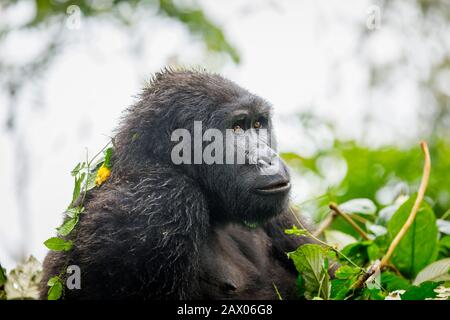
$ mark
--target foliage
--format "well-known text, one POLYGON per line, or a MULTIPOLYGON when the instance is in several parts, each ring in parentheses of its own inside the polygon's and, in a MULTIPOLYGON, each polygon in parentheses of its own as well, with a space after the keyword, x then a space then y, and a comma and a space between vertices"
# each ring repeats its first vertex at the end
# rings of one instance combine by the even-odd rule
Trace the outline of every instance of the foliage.
MULTIPOLYGON (((108 146, 114 142, 111 141, 98 153, 91 159, 87 158, 85 162, 79 162, 71 172, 71 174, 74 178, 74 186, 72 199, 65 213, 65 219, 62 225, 56 229, 59 236, 48 239, 43 243, 47 248, 53 251, 67 251, 72 250, 73 242, 67 238, 74 230, 79 220, 80 216, 84 211, 84 201, 87 193, 95 187, 99 187, 109 176, 101 179, 101 183, 97 183, 99 178, 98 177, 101 173, 102 169, 110 171, 112 167, 111 159, 113 154, 113 147, 108 146), (103 152, 103 158, 97 159, 103 152), (97 160, 96 165, 93 164, 97 160)), ((58 300, 63 294, 63 287, 62 276, 66 270, 61 270, 59 275, 55 275, 48 281, 47 285, 49 286, 48 295, 48 300, 58 300)))
MULTIPOLYGON (((406 223, 417 197, 416 193, 409 194, 411 190, 417 189, 421 176, 421 166, 423 161, 417 148, 404 150, 394 148, 372 149, 365 148, 352 143, 337 142, 332 152, 340 154, 347 162, 347 174, 338 185, 330 187, 325 195, 301 204, 300 209, 305 206, 319 226, 327 220, 325 228, 319 229, 320 234, 308 234, 316 239, 322 246, 314 245, 315 251, 301 247, 288 255, 294 262, 302 280, 298 282, 300 295, 307 299, 315 299, 399 300, 448 299, 450 283, 450 241, 447 228, 448 210, 450 204, 444 195, 450 193, 450 184, 444 182, 450 171, 449 151, 450 146, 448 142, 440 141, 432 149, 432 172, 426 200, 422 202, 412 224, 394 250, 388 264, 379 270, 376 267, 385 255, 393 240, 406 223), (324 268, 325 260, 327 265, 337 262, 339 266, 332 279, 324 268), (328 206, 329 201, 342 201, 338 207, 340 214, 330 213, 328 206), (401 184, 401 188, 392 187, 394 181, 401 184), (328 291, 317 291, 325 285, 328 291), (331 253, 337 254, 335 259, 330 258, 331 253), (347 219, 353 220, 353 225, 347 219)), ((326 152, 320 152, 315 158, 305 159, 293 153, 285 154, 285 159, 298 171, 303 172, 307 170, 318 175, 323 174, 316 163, 326 152)), ((292 228, 287 233, 293 236, 306 236, 292 228)))
MULTIPOLYGON (((12 101, 19 97, 25 85, 45 74, 57 56, 68 43, 68 32, 72 31, 71 24, 77 25, 76 20, 90 21, 94 20, 109 21, 133 32, 133 36, 144 35, 137 26, 144 16, 149 19, 154 18, 155 15, 177 21, 186 27, 191 35, 203 42, 208 51, 229 57, 235 63, 240 63, 240 57, 238 51, 229 41, 220 27, 209 18, 200 7, 192 3, 182 5, 178 1, 168 0, 133 0, 127 1, 119 0, 103 1, 81 0, 66 1, 44 0, 29 0, 35 9, 34 14, 23 24, 17 25, 5 23, 0 25, 0 45, 5 42, 9 35, 13 36, 17 33, 31 31, 43 33, 48 41, 41 41, 43 49, 32 58, 19 64, 0 59, 0 85, 9 96, 12 101), (146 15, 137 15, 139 11, 146 15)), ((7 121, 7 128, 13 130, 17 129, 15 125, 17 114, 15 103, 11 103, 7 121)), ((17 6, 18 0, 3 0, 0 6, 2 11, 6 11, 11 7, 17 6)))

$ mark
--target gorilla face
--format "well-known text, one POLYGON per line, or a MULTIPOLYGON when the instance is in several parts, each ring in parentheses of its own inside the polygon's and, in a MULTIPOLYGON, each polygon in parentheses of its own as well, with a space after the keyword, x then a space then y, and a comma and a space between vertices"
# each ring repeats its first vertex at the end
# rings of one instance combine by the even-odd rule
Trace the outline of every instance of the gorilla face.
POLYGON ((271 108, 268 103, 256 96, 244 91, 241 95, 237 95, 232 101, 214 107, 207 121, 205 130, 213 128, 219 129, 222 134, 224 146, 223 157, 223 163, 202 164, 198 167, 200 178, 204 183, 205 192, 208 196, 209 204, 214 214, 213 221, 228 221, 250 223, 260 223, 281 212, 287 207, 290 188, 290 177, 286 166, 276 151, 275 137, 272 133, 271 108))
POLYGON ((169 71, 155 77, 151 86, 143 93, 141 101, 131 109, 124 124, 116 138, 116 143, 121 149, 119 155, 115 160, 118 164, 115 170, 133 170, 138 167, 145 171, 147 161, 151 168, 156 163, 175 167, 180 173, 184 174, 200 187, 207 200, 212 222, 242 222, 253 223, 262 222, 279 213, 287 207, 290 188, 290 177, 286 166, 276 152, 276 143, 272 132, 271 107, 265 100, 251 93, 219 75, 186 71, 182 72, 173 72, 169 71), (211 152, 214 156, 214 161, 208 161, 204 156, 215 141, 222 147, 211 152), (196 128, 196 123, 201 123, 199 135, 196 128))

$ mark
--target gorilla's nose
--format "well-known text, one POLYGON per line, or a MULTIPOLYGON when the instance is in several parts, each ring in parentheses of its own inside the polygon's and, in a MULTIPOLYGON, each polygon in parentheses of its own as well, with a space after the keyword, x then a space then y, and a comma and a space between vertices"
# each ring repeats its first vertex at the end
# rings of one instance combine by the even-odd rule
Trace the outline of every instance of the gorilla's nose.
POLYGON ((258 151, 257 159, 257 163, 263 167, 269 167, 274 165, 278 156, 274 150, 268 147, 264 148, 260 148, 258 151))

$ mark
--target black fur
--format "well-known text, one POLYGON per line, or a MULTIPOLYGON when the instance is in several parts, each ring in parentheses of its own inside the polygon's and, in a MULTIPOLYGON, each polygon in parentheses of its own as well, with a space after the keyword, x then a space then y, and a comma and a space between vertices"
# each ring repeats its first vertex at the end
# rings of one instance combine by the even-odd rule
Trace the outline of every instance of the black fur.
POLYGON ((275 284, 284 298, 296 298, 296 272, 284 253, 294 250, 305 240, 285 235, 283 230, 293 226, 291 214, 287 213, 288 195, 262 197, 250 192, 257 180, 253 167, 243 165, 173 165, 170 159, 170 151, 173 145, 169 138, 174 129, 185 128, 192 130, 193 120, 202 120, 207 127, 228 128, 232 125, 230 115, 232 109, 246 107, 251 113, 270 112, 268 103, 218 75, 191 71, 166 71, 157 74, 141 95, 139 101, 127 111, 115 137, 115 148, 110 179, 87 195, 85 202, 86 211, 82 215, 78 225, 69 237, 75 244, 70 252, 49 252, 44 263, 44 276, 41 288, 41 297, 46 299, 48 287, 46 283, 51 276, 60 274, 67 265, 77 264, 81 270, 81 290, 64 290, 64 299, 174 299, 229 298, 276 299, 275 284), (256 222, 260 225, 253 230, 243 222, 256 222))

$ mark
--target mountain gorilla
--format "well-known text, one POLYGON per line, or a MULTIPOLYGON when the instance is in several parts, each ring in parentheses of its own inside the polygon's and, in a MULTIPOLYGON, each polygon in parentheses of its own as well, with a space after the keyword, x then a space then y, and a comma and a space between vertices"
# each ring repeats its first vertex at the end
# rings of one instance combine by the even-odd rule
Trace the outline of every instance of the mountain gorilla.
MULTIPOLYGON (((78 265, 81 271, 81 289, 64 290, 64 299, 277 299, 275 285, 283 298, 296 298, 296 270, 286 254, 309 239, 284 235, 284 230, 295 225, 292 214, 288 213, 290 180, 286 166, 274 151, 264 142, 259 148, 271 151, 243 164, 195 163, 191 160, 180 164, 174 164, 172 150, 180 142, 172 137, 174 130, 182 128, 195 137, 194 121, 202 121, 203 130, 215 128, 226 136, 227 129, 236 135, 266 129, 272 137, 271 108, 266 101, 218 75, 195 71, 178 71, 166 70, 157 74, 143 91, 138 102, 128 109, 116 134, 111 176, 103 185, 89 192, 84 201, 85 210, 76 228, 68 238, 74 242, 73 249, 67 252, 49 252, 44 262, 44 277, 41 287, 41 297, 46 298, 48 288, 46 284, 50 277, 60 274, 64 275, 68 265, 78 265), (267 169, 278 168, 268 175, 267 169)), ((243 151, 234 141, 235 153, 242 152, 248 161, 257 154, 249 148, 243 151)))

